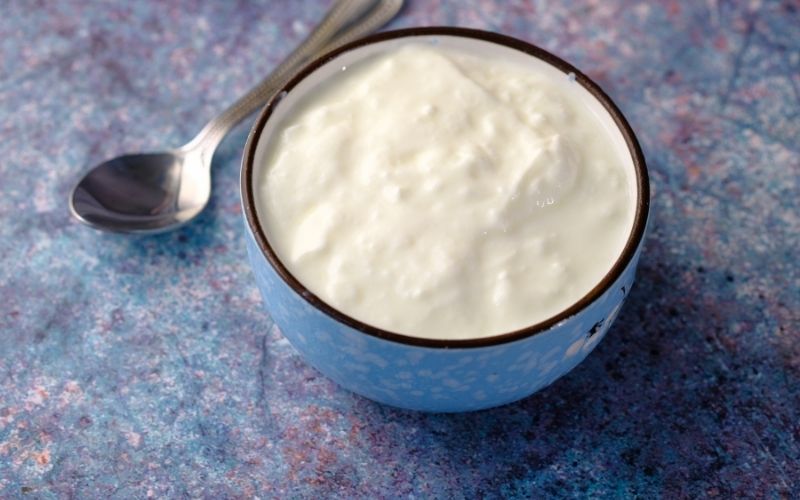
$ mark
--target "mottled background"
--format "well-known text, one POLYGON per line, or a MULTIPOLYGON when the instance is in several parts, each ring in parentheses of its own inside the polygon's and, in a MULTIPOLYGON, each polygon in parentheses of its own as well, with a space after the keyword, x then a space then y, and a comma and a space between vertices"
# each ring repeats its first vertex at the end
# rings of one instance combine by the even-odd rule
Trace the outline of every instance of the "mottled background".
POLYGON ((320 17, 329 1, 2 0, 0 30, 0 497, 132 498, 150 496, 319 498, 329 496, 472 498, 478 496, 800 496, 800 209, 800 4, 796 1, 438 1, 412 0, 393 27, 440 24, 468 26, 504 32, 541 45, 582 68, 608 91, 632 122, 648 158, 654 190, 653 217, 636 287, 606 341, 576 370, 541 393, 511 406, 473 414, 429 415, 390 409, 343 391, 300 361, 263 309, 245 257, 237 180, 241 153, 249 123, 239 126, 222 145, 214 161, 214 196, 201 218, 179 231, 155 237, 132 238, 98 233, 71 221, 65 204, 70 187, 88 166, 121 152, 178 145, 273 67, 320 17))

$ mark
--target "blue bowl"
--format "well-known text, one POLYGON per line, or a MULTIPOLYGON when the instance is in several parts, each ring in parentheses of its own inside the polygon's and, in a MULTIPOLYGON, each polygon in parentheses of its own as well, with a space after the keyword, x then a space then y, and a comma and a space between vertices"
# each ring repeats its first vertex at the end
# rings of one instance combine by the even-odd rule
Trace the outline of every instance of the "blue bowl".
POLYGON ((476 30, 442 27, 409 29, 382 33, 351 43, 309 64, 272 99, 261 113, 248 138, 242 166, 241 185, 247 249, 252 268, 267 309, 285 337, 309 364, 348 390, 384 404, 410 409, 439 412, 456 412, 484 409, 519 400, 552 383, 577 365, 600 342, 618 314, 632 286, 649 215, 649 182, 644 158, 633 131, 614 103, 596 84, 571 65, 544 50, 514 38, 476 30), (464 340, 425 339, 403 335, 367 325, 333 308, 303 286, 279 260, 260 224, 254 196, 254 170, 264 162, 265 145, 279 120, 297 99, 349 63, 409 41, 447 45, 549 65, 583 86, 587 99, 619 134, 614 137, 629 154, 636 180, 637 202, 634 224, 622 253, 607 275, 583 298, 552 318, 519 330, 484 338, 464 340))

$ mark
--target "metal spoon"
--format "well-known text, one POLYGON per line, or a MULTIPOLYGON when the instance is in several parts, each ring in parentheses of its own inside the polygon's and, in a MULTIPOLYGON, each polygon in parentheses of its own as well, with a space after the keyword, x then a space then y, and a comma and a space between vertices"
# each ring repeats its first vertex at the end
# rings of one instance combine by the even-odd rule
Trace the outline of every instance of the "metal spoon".
POLYGON ((273 72, 225 111, 206 125, 194 139, 178 149, 161 152, 124 155, 97 165, 78 182, 70 196, 70 212, 81 222, 95 228, 115 232, 145 234, 169 231, 186 223, 198 215, 208 202, 211 192, 210 170, 212 157, 217 146, 231 128, 265 104, 272 95, 305 64, 325 52, 376 30, 395 16, 402 6, 404 0, 338 0, 315 30, 273 72))

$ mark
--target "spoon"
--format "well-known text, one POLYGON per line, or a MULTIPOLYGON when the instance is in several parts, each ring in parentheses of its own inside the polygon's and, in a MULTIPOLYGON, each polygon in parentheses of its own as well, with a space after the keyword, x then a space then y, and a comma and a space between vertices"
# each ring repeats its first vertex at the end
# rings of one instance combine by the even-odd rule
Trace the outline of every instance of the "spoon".
POLYGON ((404 0, 337 0, 316 29, 273 72, 221 114, 206 125, 194 139, 177 149, 160 152, 123 155, 97 165, 80 180, 71 192, 69 204, 71 213, 81 222, 97 229, 121 233, 150 234, 172 230, 190 221, 204 209, 211 195, 211 162, 215 149, 227 133, 237 124, 265 104, 270 97, 308 62, 326 52, 378 29, 395 16, 402 6, 404 0))

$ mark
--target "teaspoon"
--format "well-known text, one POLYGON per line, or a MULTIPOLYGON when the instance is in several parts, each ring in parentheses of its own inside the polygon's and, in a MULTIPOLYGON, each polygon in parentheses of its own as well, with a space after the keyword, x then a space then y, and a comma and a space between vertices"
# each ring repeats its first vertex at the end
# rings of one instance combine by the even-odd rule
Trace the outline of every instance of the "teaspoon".
POLYGON ((376 30, 395 16, 402 6, 404 0, 337 0, 316 29, 273 72, 221 114, 206 125, 194 139, 177 149, 160 152, 123 155, 97 165, 78 182, 71 193, 69 203, 71 213, 81 222, 97 229, 123 233, 148 234, 169 231, 189 222, 203 210, 211 195, 211 162, 215 149, 227 133, 237 124, 265 104, 270 97, 308 62, 324 53, 376 30))

